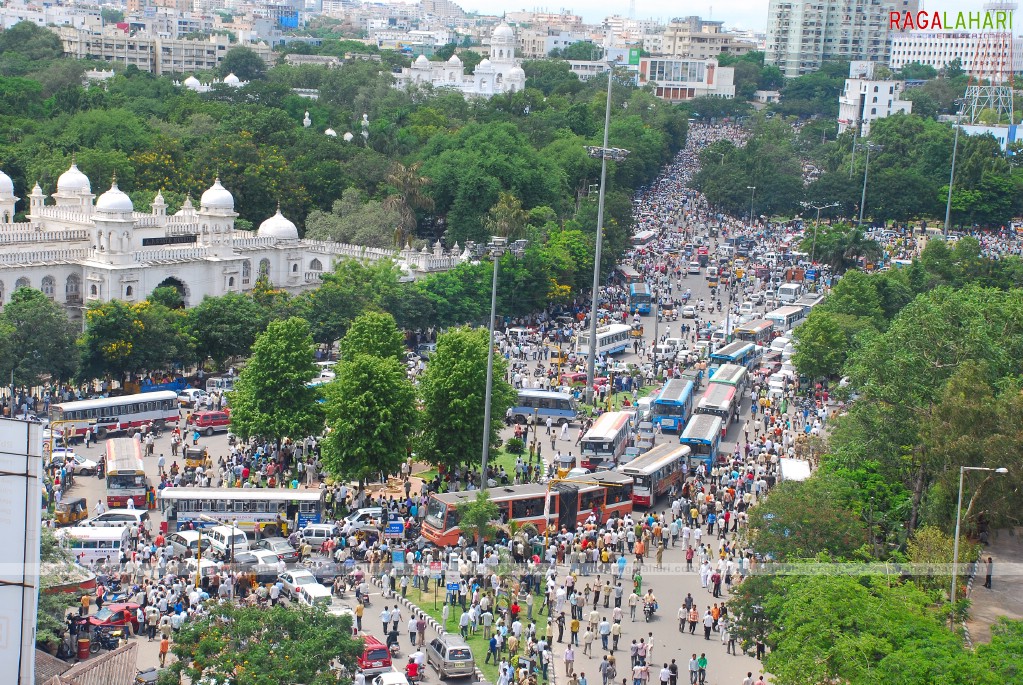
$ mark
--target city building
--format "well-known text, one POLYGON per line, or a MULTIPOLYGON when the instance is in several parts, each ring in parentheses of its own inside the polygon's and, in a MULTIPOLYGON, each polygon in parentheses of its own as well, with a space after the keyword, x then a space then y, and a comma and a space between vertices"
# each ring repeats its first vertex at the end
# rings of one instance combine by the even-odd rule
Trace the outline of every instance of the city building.
POLYGON ((980 135, 991 135, 998 143, 1002 152, 1006 152, 1008 145, 1019 140, 1023 140, 1023 131, 1020 126, 1015 124, 1007 125, 991 125, 973 124, 961 123, 961 129, 964 134, 973 136, 980 135))
POLYGON ((582 32, 584 28, 582 16, 568 13, 553 13, 541 12, 515 11, 506 13, 504 20, 509 23, 521 26, 527 26, 534 29, 546 29, 571 32, 582 32))
POLYGON ((988 39, 979 33, 924 32, 903 32, 892 34, 888 64, 893 71, 897 71, 912 63, 920 63, 940 71, 957 58, 967 73, 980 69, 990 70, 988 65, 1012 65, 1011 71, 1015 75, 1023 75, 1023 37, 1012 37, 1012 46, 988 39))
POLYGON ((721 54, 741 56, 756 49, 755 43, 739 40, 734 35, 723 32, 723 21, 706 21, 697 16, 673 19, 664 31, 662 47, 660 54, 699 60, 715 58, 721 54))
MULTIPOLYGON (((518 56, 524 59, 544 59, 555 49, 561 50, 578 42, 592 42, 590 34, 583 32, 570 32, 557 29, 526 29, 518 31, 518 56)), ((599 46, 594 46, 594 50, 600 50, 599 46)))
POLYGON ((29 4, 12 2, 0 8, 0 29, 8 29, 23 21, 27 21, 41 27, 52 26, 73 26, 79 28, 91 30, 100 30, 103 24, 100 10, 96 9, 62 6, 29 4))
POLYGON ((769 0, 768 23, 765 63, 779 67, 785 77, 791 78, 816 71, 827 60, 862 60, 880 62, 888 62, 890 39, 890 12, 917 12, 920 0, 769 0))
POLYGON ((608 62, 603 60, 568 60, 571 70, 582 82, 593 77, 608 71, 610 67, 608 62))
POLYGON ((839 97, 838 134, 851 129, 855 131, 857 136, 864 137, 869 136, 871 123, 876 120, 885 118, 899 112, 910 114, 912 109, 912 101, 899 99, 905 88, 905 82, 887 79, 874 79, 874 62, 864 61, 855 61, 850 64, 850 74, 839 97))
POLYGON ((202 195, 197 210, 188 198, 178 212, 169 215, 161 193, 156 194, 149 212, 136 212, 129 196, 118 188, 116 181, 96 199, 90 179, 73 163, 57 180, 56 191, 48 197, 37 183, 29 195, 26 221, 14 221, 18 201, 11 178, 0 171, 0 240, 5 246, 0 258, 0 307, 9 300, 16 287, 35 287, 67 308, 69 315, 77 319, 88 302, 116 299, 141 302, 158 286, 176 286, 188 307, 208 296, 252 290, 259 275, 265 273, 274 285, 294 293, 319 284, 321 275, 342 258, 395 259, 409 275, 449 269, 469 257, 456 245, 447 252, 437 242, 432 251, 407 248, 399 252, 350 245, 300 239, 296 226, 279 212, 262 222, 256 233, 235 229, 235 197, 217 180, 202 195))
POLYGON ((655 84, 655 96, 672 102, 676 102, 709 96, 713 97, 734 98, 735 94, 734 77, 734 69, 730 67, 719 67, 716 59, 692 60, 673 58, 643 57, 639 60, 637 79, 638 85, 655 84))
POLYGON ((490 57, 482 60, 471 75, 466 75, 462 62, 456 54, 444 62, 434 62, 421 55, 413 62, 411 68, 403 68, 400 74, 395 74, 395 84, 399 89, 418 84, 430 84, 439 88, 448 88, 460 91, 466 96, 489 97, 496 94, 521 91, 525 88, 525 74, 515 56, 517 42, 512 28, 503 23, 494 28, 490 41, 490 57))

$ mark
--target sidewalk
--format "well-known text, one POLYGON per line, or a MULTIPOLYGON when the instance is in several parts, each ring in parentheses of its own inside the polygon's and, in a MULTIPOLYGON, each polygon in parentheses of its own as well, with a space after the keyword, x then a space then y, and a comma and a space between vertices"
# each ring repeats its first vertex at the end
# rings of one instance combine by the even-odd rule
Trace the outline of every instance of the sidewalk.
POLYGON ((1023 527, 1014 529, 1003 529, 994 533, 989 545, 982 548, 980 565, 970 595, 971 602, 970 617, 967 624, 973 643, 985 643, 991 641, 991 626, 1001 615, 1016 620, 1023 619, 1023 527), (994 559, 994 569, 992 589, 983 587, 985 577, 986 561, 989 556, 994 559))

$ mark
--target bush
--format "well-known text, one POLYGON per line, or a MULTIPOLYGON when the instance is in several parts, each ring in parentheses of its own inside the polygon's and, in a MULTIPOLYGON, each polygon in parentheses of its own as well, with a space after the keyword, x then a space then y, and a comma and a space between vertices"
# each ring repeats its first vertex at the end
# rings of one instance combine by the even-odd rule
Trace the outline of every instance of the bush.
POLYGON ((525 444, 523 440, 519 438, 511 438, 507 442, 505 448, 508 453, 519 455, 523 454, 525 451, 525 444))

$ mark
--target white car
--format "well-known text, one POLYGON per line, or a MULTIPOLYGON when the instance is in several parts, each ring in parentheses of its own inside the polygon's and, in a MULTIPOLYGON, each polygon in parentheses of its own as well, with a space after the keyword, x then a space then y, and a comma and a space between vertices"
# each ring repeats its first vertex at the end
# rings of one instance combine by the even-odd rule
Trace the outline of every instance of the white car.
POLYGON ((180 404, 187 406, 194 407, 205 404, 207 393, 203 390, 195 388, 186 388, 179 393, 177 398, 180 404))
POLYGON ((304 585, 319 584, 313 573, 307 570, 293 570, 280 574, 279 578, 283 586, 283 590, 285 595, 292 599, 296 599, 299 593, 299 589, 304 585))
POLYGON ((682 318, 696 318, 696 307, 689 305, 682 307, 682 318))
POLYGON ((54 448, 51 458, 51 464, 58 465, 67 465, 74 475, 94 475, 98 470, 98 462, 77 454, 70 448, 54 448))
POLYGON ((739 313, 745 315, 749 315, 754 313, 755 307, 754 303, 751 301, 746 301, 740 306, 739 313))

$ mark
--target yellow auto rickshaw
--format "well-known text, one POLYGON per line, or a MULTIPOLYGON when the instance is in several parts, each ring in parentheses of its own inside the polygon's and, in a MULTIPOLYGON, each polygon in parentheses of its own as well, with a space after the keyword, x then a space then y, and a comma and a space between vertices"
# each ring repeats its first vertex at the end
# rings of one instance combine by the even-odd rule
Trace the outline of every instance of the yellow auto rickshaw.
POLYGON ((559 456, 556 461, 557 471, 557 475, 560 479, 566 477, 571 470, 576 467, 576 460, 574 456, 575 455, 568 454, 559 456))
POLYGON ((630 337, 640 339, 642 339, 644 332, 644 328, 642 324, 633 324, 630 331, 630 337))
POLYGON ((87 518, 88 514, 88 506, 85 498, 78 498, 64 500, 57 504, 55 510, 55 520, 58 525, 71 525, 87 518))
POLYGON ((209 467, 208 460, 209 462, 208 448, 203 448, 201 451, 197 450, 189 449, 187 458, 185 460, 185 468, 195 469, 201 466, 205 468, 209 467))

